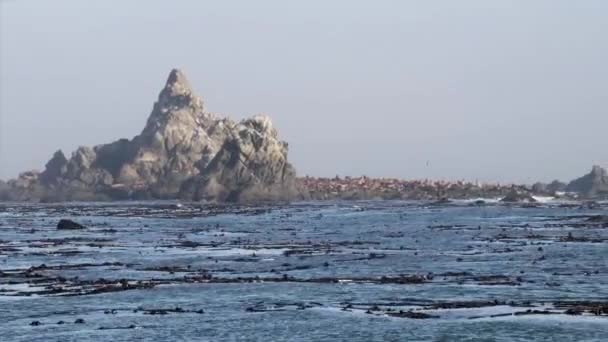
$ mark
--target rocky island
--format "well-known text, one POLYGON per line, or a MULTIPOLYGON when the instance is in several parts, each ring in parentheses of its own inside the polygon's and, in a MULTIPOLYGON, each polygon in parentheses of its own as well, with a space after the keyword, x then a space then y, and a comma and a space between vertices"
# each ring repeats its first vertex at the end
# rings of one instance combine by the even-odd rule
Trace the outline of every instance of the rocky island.
POLYGON ((62 151, 57 151, 48 162, 43 172, 30 171, 22 173, 19 178, 0 184, 0 199, 18 201, 80 201, 135 199, 165 199, 208 200, 223 202, 274 201, 288 200, 296 197, 295 170, 287 159, 288 144, 280 140, 268 116, 258 115, 237 123, 227 118, 220 118, 205 110, 202 99, 195 94, 184 74, 177 68, 170 72, 166 83, 159 95, 143 131, 131 140, 125 139, 93 147, 79 147, 68 159, 62 151))

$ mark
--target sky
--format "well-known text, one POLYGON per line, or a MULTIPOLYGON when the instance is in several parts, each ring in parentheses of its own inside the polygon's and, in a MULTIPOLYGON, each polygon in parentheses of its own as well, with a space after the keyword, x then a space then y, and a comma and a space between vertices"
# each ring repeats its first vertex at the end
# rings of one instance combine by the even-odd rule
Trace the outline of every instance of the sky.
POLYGON ((608 164, 606 131, 608 121, 608 0, 532 0, 389 1, 323 0, 289 1, 112 0, 96 1, 66 0, 0 0, 0 179, 8 179, 28 169, 41 169, 57 148, 69 155, 80 145, 92 146, 139 134, 172 67, 182 68, 209 111, 240 119, 259 113, 270 115, 282 139, 289 142, 289 158, 301 175, 321 176, 352 175, 399 178, 515 182, 569 180, 588 172, 593 164, 608 164))

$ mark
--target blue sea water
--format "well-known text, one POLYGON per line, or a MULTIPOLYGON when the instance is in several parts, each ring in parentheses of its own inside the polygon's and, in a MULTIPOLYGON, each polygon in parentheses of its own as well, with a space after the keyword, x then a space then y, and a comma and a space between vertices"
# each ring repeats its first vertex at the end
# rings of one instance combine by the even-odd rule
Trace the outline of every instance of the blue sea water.
POLYGON ((0 340, 5 341, 608 341, 608 315, 568 315, 555 303, 579 301, 608 302, 608 225, 590 223, 589 217, 607 212, 602 205, 591 208, 576 205, 544 204, 536 206, 474 205, 467 203, 432 204, 419 202, 373 201, 365 202, 312 202, 261 208, 212 208, 190 204, 125 202, 112 204, 94 203, 50 205, 0 205, 0 340), (142 281, 155 284, 149 288, 136 287, 109 292, 91 290, 102 289, 100 277, 105 284, 142 281), (85 230, 56 230, 60 218, 70 218, 87 226, 85 230), (389 313, 400 311, 427 314, 424 318, 395 317, 389 313), (417 276, 425 281, 392 281, 401 277, 417 276), (479 302, 497 303, 493 305, 470 305, 479 302), (526 310, 543 311, 535 315, 526 310))

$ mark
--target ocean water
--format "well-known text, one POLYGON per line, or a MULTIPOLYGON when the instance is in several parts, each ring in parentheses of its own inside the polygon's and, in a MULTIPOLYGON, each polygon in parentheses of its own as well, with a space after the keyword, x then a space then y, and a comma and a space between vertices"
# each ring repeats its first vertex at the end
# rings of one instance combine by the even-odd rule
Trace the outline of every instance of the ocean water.
POLYGON ((0 341, 467 341, 608 341, 608 315, 601 308, 608 300, 608 224, 594 216, 606 213, 605 205, 545 202, 536 206, 509 206, 494 202, 479 206, 464 201, 438 205, 420 202, 372 201, 364 202, 313 202, 261 208, 212 207, 164 202, 87 203, 46 205, 0 204, 0 341), (83 230, 56 230, 60 218, 69 218, 88 226, 83 230))

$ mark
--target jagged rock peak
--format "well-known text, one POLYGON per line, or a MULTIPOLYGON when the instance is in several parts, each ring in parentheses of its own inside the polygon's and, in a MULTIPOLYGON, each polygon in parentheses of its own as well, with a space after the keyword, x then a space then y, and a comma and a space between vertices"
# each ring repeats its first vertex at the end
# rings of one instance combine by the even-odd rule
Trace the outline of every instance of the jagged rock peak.
POLYGON ((169 125, 176 124, 180 126, 189 126, 193 128, 194 123, 200 121, 211 121, 215 120, 215 116, 205 112, 204 104, 201 98, 195 95, 186 77, 182 71, 178 69, 173 69, 170 73, 164 87, 161 91, 142 133, 145 136, 152 136, 156 133, 165 129, 169 125))
POLYGON ((179 69, 172 69, 169 75, 162 91, 160 92, 157 104, 161 112, 166 113, 172 110, 176 110, 182 108, 189 107, 197 111, 203 111, 203 100, 195 94, 185 74, 179 69))
POLYGON ((169 90, 169 94, 173 96, 186 95, 192 94, 192 89, 188 80, 184 73, 179 69, 172 69, 170 73, 166 82, 165 89, 169 90))
MULTIPOLYGON (((55 161, 56 162, 62 164, 66 164, 67 162, 68 161, 63 152, 60 148, 59 150, 58 150, 54 153, 52 159, 48 162, 50 163, 55 161)), ((47 162, 47 166, 48 168, 48 164, 47 162)))
POLYGON ((59 177, 66 172, 66 167, 68 163, 68 159, 66 158, 64 154, 61 150, 57 150, 54 154, 52 158, 48 161, 45 167, 45 171, 41 173, 40 177, 43 182, 51 182, 59 177))

